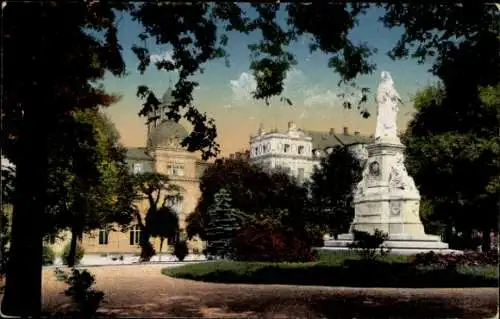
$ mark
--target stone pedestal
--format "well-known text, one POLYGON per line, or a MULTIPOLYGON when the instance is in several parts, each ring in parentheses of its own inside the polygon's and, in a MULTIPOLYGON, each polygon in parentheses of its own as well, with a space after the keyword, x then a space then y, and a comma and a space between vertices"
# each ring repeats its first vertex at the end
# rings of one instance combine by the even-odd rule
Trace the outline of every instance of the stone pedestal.
POLYGON ((353 230, 369 232, 373 234, 376 228, 388 234, 389 238, 383 245, 396 254, 412 254, 429 251, 442 252, 451 252, 448 248, 448 244, 442 242, 439 237, 425 234, 424 228, 419 215, 420 196, 412 178, 408 174, 404 164, 404 147, 397 138, 378 139, 374 144, 366 146, 368 157, 362 179, 357 186, 354 195, 355 216, 351 226, 350 233, 339 235, 338 240, 326 239, 324 249, 331 250, 345 250, 353 239, 352 234, 353 230))

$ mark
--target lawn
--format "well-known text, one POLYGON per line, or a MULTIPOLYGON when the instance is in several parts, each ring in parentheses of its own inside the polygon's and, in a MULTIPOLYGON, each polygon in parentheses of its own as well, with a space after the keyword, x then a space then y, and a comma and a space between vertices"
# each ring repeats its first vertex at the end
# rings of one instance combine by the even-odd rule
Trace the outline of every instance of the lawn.
POLYGON ((163 269, 162 274, 169 276, 200 281, 223 283, 276 284, 330 286, 371 287, 417 288, 430 287, 446 287, 450 288, 459 287, 498 287, 498 270, 496 266, 459 266, 455 268, 448 268, 433 266, 417 266, 410 263, 408 256, 384 256, 375 261, 361 260, 356 254, 349 252, 327 252, 321 251, 318 261, 307 263, 272 263, 252 262, 216 261, 173 268, 163 269))

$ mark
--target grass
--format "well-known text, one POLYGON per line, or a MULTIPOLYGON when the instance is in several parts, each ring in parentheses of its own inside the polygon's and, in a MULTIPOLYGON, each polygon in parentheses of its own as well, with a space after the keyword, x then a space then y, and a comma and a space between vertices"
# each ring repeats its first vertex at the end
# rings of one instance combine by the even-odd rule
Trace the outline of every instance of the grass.
POLYGON ((162 274, 169 276, 200 281, 223 283, 274 284, 333 286, 413 288, 434 287, 498 287, 498 271, 496 266, 459 267, 456 269, 445 269, 434 267, 419 267, 409 264, 409 256, 384 256, 375 261, 361 260, 357 255, 350 252, 327 252, 321 251, 317 262, 305 263, 274 263, 252 262, 218 261, 188 265, 180 267, 163 269, 162 274))

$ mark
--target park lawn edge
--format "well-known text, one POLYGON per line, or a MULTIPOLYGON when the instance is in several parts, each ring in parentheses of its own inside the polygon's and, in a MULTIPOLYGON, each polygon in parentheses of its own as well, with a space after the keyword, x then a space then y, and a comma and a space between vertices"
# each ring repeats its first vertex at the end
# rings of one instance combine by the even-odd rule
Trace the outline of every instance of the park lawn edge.
POLYGON ((355 261, 350 265, 341 263, 337 261, 319 261, 315 262, 301 263, 241 262, 237 261, 212 261, 169 268, 164 268, 160 271, 164 275, 176 278, 207 282, 234 284, 270 284, 328 286, 359 287, 426 288, 491 287, 498 287, 498 267, 491 266, 458 267, 456 271, 431 268, 417 268, 401 261, 366 263, 361 261, 355 261))

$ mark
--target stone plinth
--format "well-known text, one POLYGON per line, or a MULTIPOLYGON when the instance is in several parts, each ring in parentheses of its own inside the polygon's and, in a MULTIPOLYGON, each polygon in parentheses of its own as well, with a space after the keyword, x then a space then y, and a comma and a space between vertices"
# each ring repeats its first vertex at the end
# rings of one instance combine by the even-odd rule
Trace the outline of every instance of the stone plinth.
POLYGON ((363 174, 362 180, 357 185, 354 195, 355 216, 350 229, 350 233, 339 235, 338 240, 326 239, 324 249, 333 250, 345 250, 353 239, 352 230, 374 233, 378 229, 388 234, 389 238, 383 245, 388 248, 394 253, 403 254, 411 254, 430 251, 443 252, 452 252, 448 248, 448 244, 442 242, 439 237, 426 234, 419 215, 420 201, 420 195, 413 180, 408 174, 404 164, 404 146, 396 139, 379 139, 373 144, 367 146, 368 158, 363 174))

